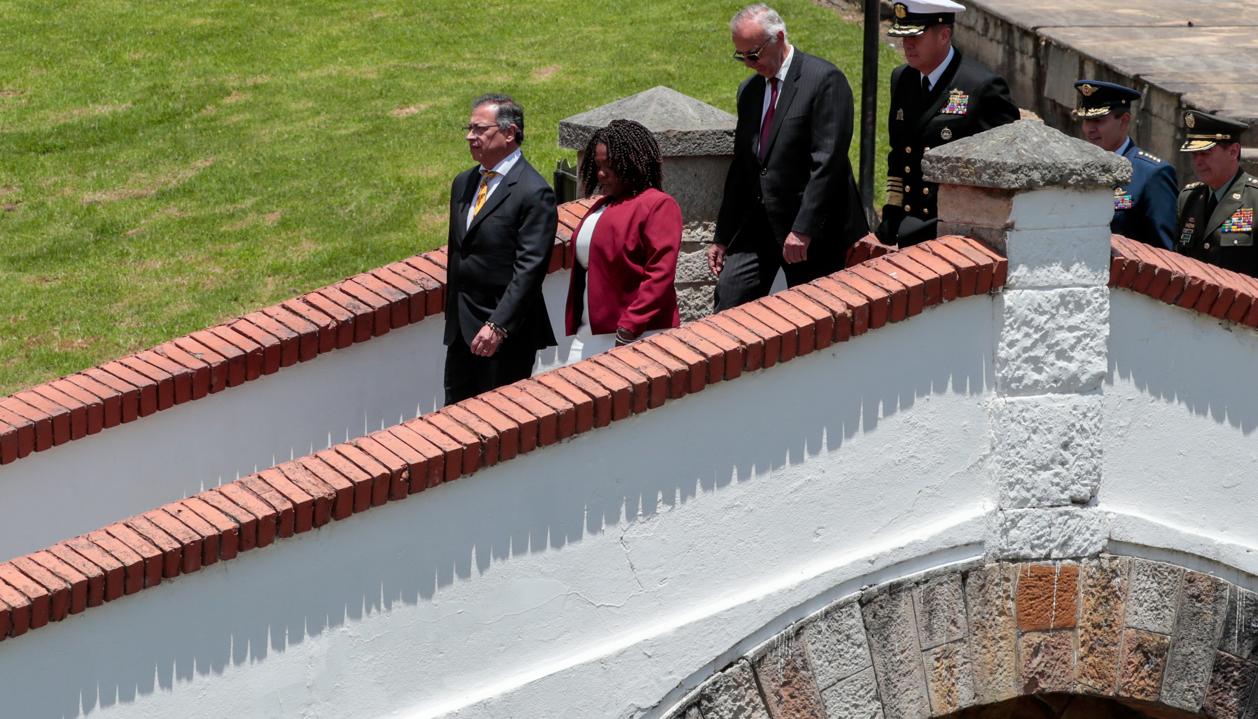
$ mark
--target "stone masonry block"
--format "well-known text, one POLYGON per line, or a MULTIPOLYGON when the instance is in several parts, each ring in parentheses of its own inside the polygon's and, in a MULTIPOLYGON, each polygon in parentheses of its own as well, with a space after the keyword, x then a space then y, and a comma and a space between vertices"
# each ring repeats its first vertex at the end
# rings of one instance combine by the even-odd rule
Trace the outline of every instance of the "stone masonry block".
POLYGON ((1213 577, 1190 571, 1185 573, 1161 694, 1161 701, 1171 706, 1195 712, 1202 707, 1228 604, 1229 585, 1213 577))
POLYGON ((1013 200, 1014 195, 1010 191, 962 185, 942 185, 938 191, 938 216, 941 223, 954 223, 1000 230, 1012 228, 1013 200))
POLYGON ((824 690, 845 679, 870 667, 872 664, 859 604, 853 600, 829 608, 805 626, 802 632, 817 685, 824 690))
POLYGON ((872 660, 885 713, 888 719, 924 718, 930 715, 921 653, 910 590, 878 592, 862 604, 862 612, 869 642, 872 660))
POLYGON ((1018 194, 1014 197, 1012 214, 1013 228, 1022 231, 1047 229, 1056 230, 1074 228, 1109 228, 1113 213, 1113 192, 1107 189, 1071 190, 1048 188, 1018 194))
POLYGON ((1157 701, 1161 692, 1161 685, 1169 648, 1170 638, 1164 635, 1137 629, 1126 629, 1123 638, 1122 660, 1118 696, 1147 701, 1157 701))
POLYGON ((913 593, 920 642, 923 649, 928 649, 964 638, 968 631, 966 620, 963 587, 960 573, 951 573, 935 577, 914 588, 913 593))
POLYGON ((1079 565, 1074 563, 1053 563, 1049 564, 1024 564, 1019 567, 1015 599, 1018 627, 1022 631, 1041 631, 1074 627, 1076 623, 1079 565))
POLYGON ((699 705, 704 719, 770 719, 770 715, 764 705, 750 664, 744 660, 740 660, 713 677, 701 688, 699 705))
POLYGON ((1002 563, 994 563, 967 573, 964 579, 971 664, 973 669, 976 701, 984 704, 999 702, 1016 695, 1016 627, 1014 615, 1014 594, 1016 566, 1002 563))
POLYGON ((1122 632, 1126 602, 1130 561, 1125 558, 1103 556, 1096 559, 1085 560, 1082 564, 1082 604, 1079 622, 1079 660, 1077 668, 1077 681, 1081 690, 1112 695, 1117 689, 1122 632))
POLYGON ((871 667, 839 682, 822 693, 827 712, 826 719, 883 719, 882 706, 878 696, 878 687, 873 668, 871 667))
POLYGON ((1222 652, 1218 652, 1213 667, 1204 702, 1205 715, 1217 719, 1242 719, 1253 704, 1255 685, 1258 680, 1258 665, 1237 658, 1222 652))
POLYGON ((967 643, 963 641, 956 641, 927 651, 924 656, 927 678, 929 700, 934 717, 948 714, 973 704, 975 700, 972 671, 967 643))
POLYGON ((1098 394, 992 399, 988 406, 994 438, 992 470, 995 474, 1000 506, 1006 508, 1048 507, 1088 503, 1095 495, 1101 479, 1102 451, 1102 397, 1098 394))
POLYGON ((774 719, 792 719, 796 717, 822 717, 825 713, 802 638, 796 634, 788 633, 771 642, 752 657, 753 666, 770 715, 774 719))
POLYGON ((995 363, 997 387, 1004 395, 1036 395, 1050 393, 1085 393, 1099 390, 1108 370, 1109 290, 1104 287, 1046 290, 1007 290, 996 296, 999 330, 995 363))
POLYGON ((1073 632, 1060 630, 1048 632, 1029 632, 1022 635, 1019 640, 1020 673, 1022 681, 1022 691, 1026 694, 1069 691, 1073 687, 1074 661, 1073 632))
POLYGON ((1131 559, 1131 584, 1126 615, 1126 626, 1169 635, 1173 628, 1183 570, 1172 565, 1139 559, 1131 559))
POLYGON ((1083 286, 1107 286, 1110 277, 1111 239, 1110 226, 1106 224, 1102 226, 1066 229, 1013 230, 1006 233, 1001 247, 1009 262, 1007 289, 1026 289, 1083 286))
POLYGON ((1109 520, 1103 513, 1091 508, 1048 508, 1040 509, 1002 510, 994 512, 990 520, 986 544, 990 553, 999 558, 1014 559, 1058 559, 1083 557, 1097 555, 1102 551, 1107 541, 1109 520))
POLYGON ((1228 608, 1218 648, 1243 660, 1251 660, 1258 659, 1255 655, 1258 651, 1258 594, 1233 586, 1229 596, 1228 608))
POLYGON ((712 285, 698 285, 700 286, 678 288, 678 295, 679 311, 682 322, 689 322, 704 318, 712 313, 714 296, 712 285))
POLYGON ((708 266, 705 249, 691 252, 683 252, 679 255, 676 273, 676 283, 715 283, 716 279, 712 274, 708 266))

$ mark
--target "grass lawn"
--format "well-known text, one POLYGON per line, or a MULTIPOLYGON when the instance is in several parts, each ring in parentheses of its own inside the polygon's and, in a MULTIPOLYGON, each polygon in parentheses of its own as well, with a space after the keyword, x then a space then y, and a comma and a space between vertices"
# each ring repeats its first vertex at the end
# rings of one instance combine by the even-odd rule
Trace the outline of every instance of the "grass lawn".
MULTIPOLYGON (((461 132, 472 96, 489 90, 513 93, 526 107, 526 155, 546 176, 567 152, 556 146, 560 119, 660 84, 733 112, 735 88, 747 71, 731 60, 727 22, 742 0, 625 2, 553 0, 374 0, 254 2, 166 0, 162 2, 0 0, 0 234, 0 395, 69 373, 444 243, 450 178, 471 164, 461 132)), ((841 66, 859 94, 861 30, 809 0, 779 0, 794 43, 841 66)), ((897 57, 884 48, 880 115, 886 117, 886 76, 897 57)), ((881 121, 879 158, 885 157, 885 121, 881 121)))

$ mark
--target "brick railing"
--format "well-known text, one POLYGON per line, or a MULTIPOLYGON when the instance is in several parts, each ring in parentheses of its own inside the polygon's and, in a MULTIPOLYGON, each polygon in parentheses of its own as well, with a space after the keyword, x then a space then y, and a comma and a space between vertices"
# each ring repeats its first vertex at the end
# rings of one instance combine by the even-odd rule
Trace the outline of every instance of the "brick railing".
MULTIPOLYGON (((866 262, 818 280, 468 400, 165 505, 0 565, 0 638, 19 635, 48 623, 276 541, 423 491, 531 451, 650 410, 719 382, 821 350, 945 302, 1002 288, 1007 278, 1007 261, 973 239, 949 236, 866 262)), ((372 289, 375 305, 360 300, 364 339, 427 304, 395 299, 408 310, 403 316, 372 281, 358 275, 351 290, 372 289)), ((262 372, 267 366, 261 344, 253 361, 241 356, 237 364, 262 372)), ((299 362, 303 343, 299 337, 289 339, 299 362)), ((216 366, 220 377, 232 368, 226 358, 216 366)), ((276 337, 280 360, 283 367, 283 341, 276 337)), ((307 338, 304 347, 323 346, 307 338)))
MULTIPOLYGON (((440 249, 387 265, 125 357, 0 398, 0 465, 55 447, 254 380, 337 349, 343 349, 444 312, 446 250, 440 249)), ((594 199, 585 199, 560 206, 555 248, 549 271, 571 268, 574 258, 569 239, 594 199)), ((870 237, 854 245, 847 261, 850 266, 891 250, 870 237)))
POLYGON ((1110 286, 1135 291, 1166 303, 1251 327, 1258 327, 1258 279, 1230 271, 1163 249, 1153 247, 1115 234, 1112 240, 1112 262, 1110 286))

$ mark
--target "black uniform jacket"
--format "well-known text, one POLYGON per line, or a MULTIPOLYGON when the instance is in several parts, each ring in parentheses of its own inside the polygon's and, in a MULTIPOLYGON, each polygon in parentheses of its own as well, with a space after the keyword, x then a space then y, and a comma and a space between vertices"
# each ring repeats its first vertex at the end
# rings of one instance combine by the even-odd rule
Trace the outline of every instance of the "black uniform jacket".
POLYGON ((890 150, 888 158, 887 201, 877 235, 883 243, 907 246, 935 237, 937 221, 937 185, 921 180, 921 162, 923 153, 933 147, 973 135, 1017 120, 1020 115, 1004 80, 954 48, 956 54, 929 94, 923 97, 920 72, 904 64, 893 71, 891 82, 892 93, 889 117, 890 150))
POLYGON ((444 343, 448 345, 458 337, 468 344, 488 320, 508 331, 508 341, 524 341, 539 349, 557 344, 542 296, 542 282, 547 275, 557 224, 555 192, 523 157, 506 174, 468 227, 465 218, 475 199, 480 180, 479 165, 456 176, 451 191, 444 343))
POLYGON ((796 49, 781 87, 763 164, 759 158, 761 111, 768 82, 759 73, 745 80, 739 88, 733 162, 729 169, 715 233, 715 241, 734 250, 747 250, 755 238, 740 240, 741 230, 758 226, 751 213, 765 211, 777 245, 781 247, 790 231, 810 235, 809 261, 844 257, 849 246, 869 231, 847 153, 853 133, 853 96, 847 79, 833 64, 796 49))
POLYGON ((1255 245, 1254 217, 1258 204, 1258 179, 1240 170, 1224 193, 1216 208, 1207 217, 1205 212, 1212 190, 1202 182, 1191 183, 1182 190, 1178 197, 1177 250, 1184 254, 1236 272, 1258 277, 1258 249, 1255 245))

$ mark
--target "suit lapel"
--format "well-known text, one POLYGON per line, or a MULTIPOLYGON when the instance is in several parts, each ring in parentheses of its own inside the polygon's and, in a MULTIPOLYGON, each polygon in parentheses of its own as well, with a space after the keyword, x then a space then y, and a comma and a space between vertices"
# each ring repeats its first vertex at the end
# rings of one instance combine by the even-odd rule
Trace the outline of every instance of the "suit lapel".
MULTIPOLYGON (((484 218, 491 214, 509 195, 513 186, 518 179, 520 172, 525 164, 525 160, 522 156, 512 167, 487 199, 485 203, 473 219, 467 230, 466 236, 470 237, 479 226, 484 218)), ((479 189, 479 176, 475 183, 475 188, 479 189)))
POLYGON ((918 116, 916 132, 921 133, 925 127, 944 105, 947 98, 947 90, 955 78, 962 59, 960 50, 954 48, 954 55, 952 63, 947 67, 937 83, 932 87, 930 95, 923 100, 923 110, 918 116))
POLYGON ((1207 223, 1206 234, 1211 234, 1221 227, 1241 206, 1242 200, 1233 198, 1238 195, 1243 197, 1244 181, 1244 174, 1239 172, 1237 176, 1227 188, 1214 211, 1208 219, 1207 223))
MULTIPOLYGON (((768 140, 769 144, 763 155, 767 159, 774 145, 775 141, 796 94, 805 58, 804 53, 796 49, 786 80, 781 88, 776 106, 768 140)), ((768 83, 762 80, 762 87, 767 87, 768 83)), ((762 92, 761 107, 763 107, 763 90, 762 92)))
POLYGON ((453 219, 455 231, 455 236, 460 246, 468 231, 467 215, 473 202, 479 179, 478 167, 468 172, 455 209, 455 215, 453 219))
MULTIPOLYGON (((755 113, 758 118, 764 102, 764 93, 768 91, 768 83, 763 77, 757 74, 753 78, 745 93, 745 102, 750 103, 750 107, 746 108, 748 113, 755 113)), ((758 122, 752 132, 752 152, 754 156, 759 157, 760 152, 760 125, 758 122)))

